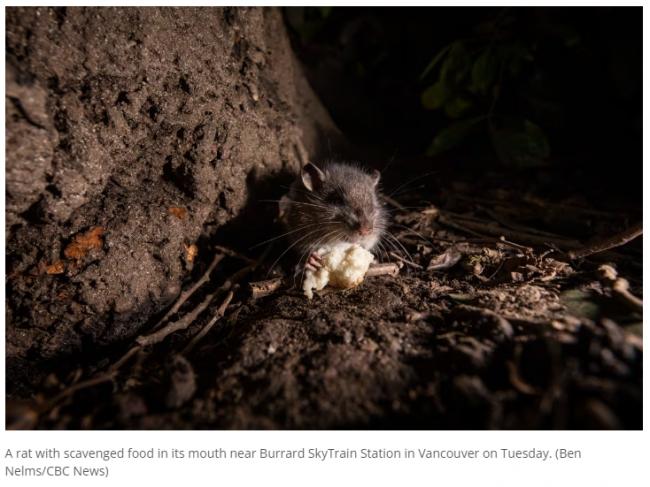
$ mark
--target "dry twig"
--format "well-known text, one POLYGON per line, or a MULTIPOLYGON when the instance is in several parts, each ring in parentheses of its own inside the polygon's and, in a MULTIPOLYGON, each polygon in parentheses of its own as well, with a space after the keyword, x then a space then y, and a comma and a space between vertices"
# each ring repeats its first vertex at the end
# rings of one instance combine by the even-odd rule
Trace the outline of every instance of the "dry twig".
POLYGON ((152 329, 157 330, 167 321, 169 317, 176 313, 187 300, 204 284, 209 281, 211 273, 221 260, 225 257, 225 253, 216 253, 211 263, 205 272, 197 282, 193 284, 190 288, 182 293, 174 304, 152 329))
POLYGON ((371 265, 366 274, 366 277, 372 277, 384 275, 388 275, 395 276, 399 274, 399 268, 398 264, 394 263, 386 263, 382 264, 371 265))
POLYGON ((251 271, 256 267, 257 263, 254 263, 238 271, 231 276, 216 290, 205 297, 204 300, 191 311, 178 320, 170 323, 161 329, 148 335, 139 336, 136 340, 140 346, 146 346, 158 343, 163 340, 169 335, 177 331, 185 329, 191 325, 194 321, 210 304, 215 297, 223 292, 230 291, 235 283, 239 281, 242 277, 251 271))
POLYGON ((207 295, 202 302, 191 311, 178 320, 169 323, 164 327, 148 335, 141 335, 136 340, 139 345, 143 347, 158 343, 174 332, 186 329, 210 304, 218 292, 216 291, 207 295))
POLYGON ((629 290, 629 282, 625 279, 619 277, 612 285, 612 290, 619 298, 623 302, 635 311, 642 313, 643 311, 643 304, 642 300, 632 294, 629 290))
POLYGON ((514 242, 512 242, 508 240, 502 235, 499 239, 499 241, 506 245, 523 251, 528 254, 532 254, 533 253, 533 249, 529 247, 518 244, 514 242))
POLYGON ((196 345, 211 329, 214 325, 220 318, 224 316, 225 312, 231 301, 234 295, 232 290, 228 292, 228 293, 222 303, 219 307, 215 315, 192 339, 189 343, 183 350, 182 354, 185 355, 191 352, 191 351, 196 345))
POLYGON ((595 240, 594 242, 584 248, 568 252, 569 257, 572 259, 579 259, 618 247, 626 244, 643 234, 642 223, 639 223, 614 236, 595 240))
MULTIPOLYGON (((259 260, 241 269, 233 274, 214 292, 210 294, 195 308, 181 319, 171 323, 165 327, 148 335, 139 336, 136 340, 137 344, 132 347, 114 363, 108 368, 109 372, 115 372, 121 368, 129 359, 140 351, 144 346, 158 343, 172 333, 187 328, 212 301, 216 295, 232 289, 234 284, 254 269, 262 262, 266 255, 265 253, 259 260)), ((215 258, 208 269, 197 283, 196 283, 187 291, 183 293, 172 309, 165 315, 167 317, 176 312, 185 301, 204 283, 209 279, 210 274, 214 268, 223 258, 225 254, 217 254, 215 258)), ((164 322, 165 318, 162 319, 157 326, 164 322)))
POLYGON ((400 256, 395 252, 389 252, 389 255, 394 258, 402 262, 407 265, 419 270, 422 270, 423 268, 422 266, 416 263, 404 258, 400 256))
POLYGON ((643 305, 642 300, 632 294, 629 290, 629 283, 626 279, 619 277, 616 269, 609 265, 605 264, 599 267, 600 274, 601 278, 609 283, 614 294, 622 303, 626 305, 634 311, 642 313, 643 309, 643 305))
POLYGON ((395 208, 402 211, 406 211, 404 210, 408 209, 394 199, 386 195, 381 194, 381 199, 382 199, 395 208))
POLYGON ((469 220, 460 215, 449 216, 445 215, 440 215, 438 221, 443 224, 452 228, 458 229, 473 235, 484 238, 488 235, 499 237, 504 237, 511 241, 519 241, 534 245, 546 245, 553 244, 562 249, 575 249, 580 247, 580 243, 576 240, 564 238, 554 238, 537 235, 521 231, 509 230, 504 228, 497 224, 480 222, 473 219, 469 220))

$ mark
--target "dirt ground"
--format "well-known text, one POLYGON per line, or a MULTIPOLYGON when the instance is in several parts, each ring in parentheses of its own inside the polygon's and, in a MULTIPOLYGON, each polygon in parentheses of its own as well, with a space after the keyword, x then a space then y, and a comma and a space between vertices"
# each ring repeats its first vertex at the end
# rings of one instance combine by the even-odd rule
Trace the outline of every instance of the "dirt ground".
MULTIPOLYGON (((112 350, 45 374, 35 402, 17 402, 12 410, 14 423, 45 428, 511 428, 640 428, 642 423, 642 313, 636 297, 641 297, 640 242, 574 260, 570 250, 594 248, 550 232, 573 219, 602 229, 620 216, 566 202, 551 202, 501 189, 472 188, 467 181, 443 184, 436 180, 432 186, 449 188, 434 192, 438 205, 409 196, 425 204, 416 208, 393 208, 392 233, 406 249, 379 256, 385 261, 409 260, 396 276, 369 277, 360 287, 345 291, 326 290, 309 302, 282 267, 267 268, 283 247, 262 254, 231 246, 206 281, 161 330, 169 331, 188 324, 186 329, 162 334, 162 341, 150 340, 164 308, 150 322, 144 343, 129 339, 112 350), (283 278, 281 286, 265 296, 252 296, 258 282, 283 278), (206 302, 212 303, 196 318, 191 312, 206 302), (546 227, 528 226, 536 218, 546 220, 546 227), (489 210, 483 205, 493 197, 489 210)), ((209 266, 209 257, 183 287, 189 290, 209 266)))
POLYGON ((391 222, 390 252, 378 252, 379 261, 398 264, 400 274, 369 277, 359 287, 344 291, 325 290, 309 302, 293 284, 290 254, 272 266, 285 247, 281 240, 269 247, 254 245, 278 233, 274 205, 263 201, 280 197, 303 152, 318 154, 321 131, 336 130, 295 66, 277 11, 253 9, 245 19, 239 10, 217 9, 207 15, 191 9, 176 11, 107 10, 100 16, 78 9, 10 10, 8 14, 7 195, 7 424, 8 428, 83 429, 377 428, 456 429, 588 428, 635 429, 642 428, 642 238, 632 239, 642 211, 632 204, 558 185, 563 173, 456 173, 451 164, 432 174, 424 168, 431 161, 397 160, 382 175, 391 222), (260 281, 272 285, 267 295, 259 295, 260 281))

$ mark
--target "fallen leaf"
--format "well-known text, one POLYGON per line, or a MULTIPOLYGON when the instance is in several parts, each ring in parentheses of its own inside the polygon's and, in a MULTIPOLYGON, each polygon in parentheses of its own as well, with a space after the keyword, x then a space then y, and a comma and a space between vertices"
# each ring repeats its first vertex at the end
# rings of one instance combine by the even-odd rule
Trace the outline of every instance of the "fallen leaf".
POLYGON ((101 248, 103 244, 102 234, 104 233, 104 229, 101 227, 94 227, 82 234, 78 234, 74 237, 72 242, 65 248, 64 252, 65 258, 79 260, 84 258, 88 251, 95 249, 101 248))
POLYGON ((428 271, 444 270, 452 267, 461 260, 462 254, 453 246, 451 246, 443 253, 433 257, 430 262, 427 268, 428 271))
POLYGON ((60 260, 46 267, 46 273, 50 275, 57 274, 62 274, 65 270, 65 264, 60 260))
POLYGON ((170 207, 169 209, 169 213, 181 220, 185 218, 187 214, 187 210, 185 208, 179 207, 170 207))
POLYGON ((522 273, 518 272, 511 272, 510 275, 513 282, 523 282, 524 280, 524 276, 522 273))
POLYGON ((188 263, 192 263, 197 255, 198 255, 198 247, 194 244, 190 244, 192 245, 185 245, 186 253, 186 260, 188 263))

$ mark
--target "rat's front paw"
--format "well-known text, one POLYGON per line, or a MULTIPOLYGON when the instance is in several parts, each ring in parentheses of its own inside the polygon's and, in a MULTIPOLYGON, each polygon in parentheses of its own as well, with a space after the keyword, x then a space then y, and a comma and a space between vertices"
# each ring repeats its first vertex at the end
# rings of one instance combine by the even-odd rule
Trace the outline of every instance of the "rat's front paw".
POLYGON ((315 253, 311 253, 305 264, 305 268, 314 272, 318 269, 322 267, 323 265, 321 257, 317 254, 315 253))

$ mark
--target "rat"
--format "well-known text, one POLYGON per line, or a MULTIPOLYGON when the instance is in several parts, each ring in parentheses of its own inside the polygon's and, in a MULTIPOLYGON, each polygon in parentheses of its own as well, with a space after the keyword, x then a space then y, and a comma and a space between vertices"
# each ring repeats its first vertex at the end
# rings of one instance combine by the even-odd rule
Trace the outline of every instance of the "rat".
POLYGON ((280 202, 280 217, 286 226, 290 247, 295 249, 300 256, 298 270, 302 259, 306 257, 305 268, 313 270, 321 266, 320 258, 316 253, 317 249, 324 245, 332 245, 344 242, 358 245, 370 251, 378 244, 387 226, 387 216, 380 199, 378 187, 380 174, 377 170, 369 172, 355 164, 328 161, 318 166, 312 163, 307 163, 291 186, 288 193, 280 202))

